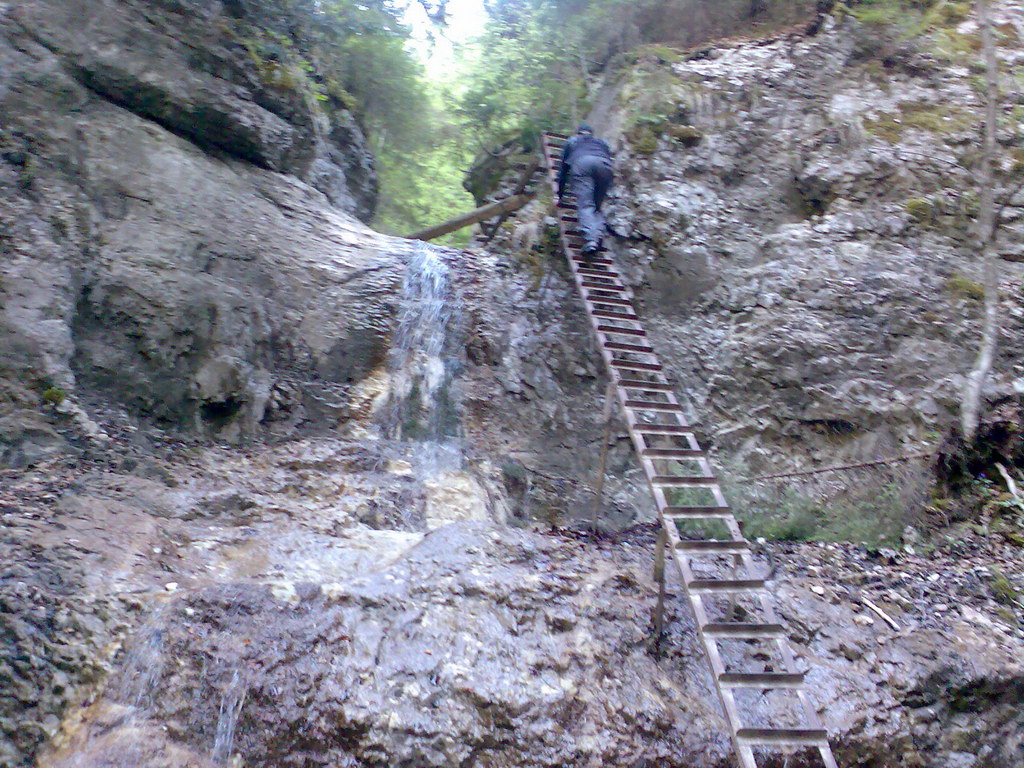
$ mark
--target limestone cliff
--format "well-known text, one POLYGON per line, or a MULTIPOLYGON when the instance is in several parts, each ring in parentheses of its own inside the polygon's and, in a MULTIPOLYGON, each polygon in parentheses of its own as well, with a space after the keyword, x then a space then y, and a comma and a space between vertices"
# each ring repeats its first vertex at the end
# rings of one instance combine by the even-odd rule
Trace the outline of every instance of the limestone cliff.
MULTIPOLYGON (((374 167, 358 124, 341 103, 315 100, 301 81, 285 85, 268 79, 241 36, 250 21, 219 2, 83 2, 31 2, 0 5, 0 244, 4 252, 0 336, 0 414, 37 406, 44 392, 82 423, 78 402, 113 400, 162 423, 227 436, 253 433, 259 422, 300 421, 380 362, 387 330, 388 288, 396 281, 395 259, 356 219, 371 216, 375 197, 374 167)), ((3 438, 15 462, 21 440, 14 417, 3 438)))
MULTIPOLYGON (((658 589, 651 579, 652 510, 628 443, 615 429, 599 535, 573 525, 591 514, 603 385, 584 318, 544 226, 545 202, 525 211, 488 249, 458 252, 384 238, 359 223, 373 209, 373 166, 349 112, 270 78, 246 43, 248 3, 174 0, 0 3, 0 520, 0 766, 96 766, 670 766, 721 768, 732 763, 723 723, 680 585, 670 580, 667 633, 656 654, 649 624, 658 589)), ((657 345, 722 463, 787 468, 929 447, 947 430, 978 325, 974 266, 964 232, 971 211, 968 176, 949 167, 969 145, 977 103, 965 70, 899 45, 879 53, 871 31, 838 12, 812 28, 765 40, 708 43, 686 55, 657 47, 606 72, 593 120, 616 144, 620 182, 612 216, 623 237, 611 244, 640 297, 657 345)), ((1006 497, 952 535, 943 527, 923 546, 913 529, 887 546, 756 541, 842 764, 887 768, 1018 768, 1023 753, 1019 514, 1006 497)), ((1020 276, 1007 266, 1004 338, 988 399, 1012 417, 1019 402, 1020 276)), ((777 704, 760 694, 743 706, 760 716, 777 704)))

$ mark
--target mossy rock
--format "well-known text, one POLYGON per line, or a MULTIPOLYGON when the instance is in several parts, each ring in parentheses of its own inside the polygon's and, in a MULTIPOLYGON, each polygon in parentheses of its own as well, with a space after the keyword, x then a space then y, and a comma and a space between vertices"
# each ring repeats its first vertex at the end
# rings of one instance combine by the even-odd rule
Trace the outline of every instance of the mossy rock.
POLYGON ((931 225, 935 224, 937 217, 937 212, 936 208, 932 202, 925 198, 910 198, 904 202, 903 208, 911 217, 916 222, 923 225, 931 225))
POLYGON ((899 114, 886 113, 875 119, 864 120, 865 130, 870 134, 894 144, 901 140, 905 131, 909 129, 916 129, 941 136, 959 133, 971 127, 974 123, 974 117, 961 110, 951 109, 946 106, 927 102, 907 102, 899 105, 899 114))
POLYGON ((651 155, 658 149, 658 135, 649 126, 643 125, 636 128, 629 136, 631 145, 634 152, 641 155, 651 155))
POLYGON ((946 288, 951 294, 974 301, 982 301, 985 295, 984 286, 978 282, 974 281, 960 273, 954 273, 946 282, 946 288))
POLYGON ((691 147, 697 145, 703 139, 703 133, 698 129, 690 125, 669 125, 666 132, 674 141, 686 147, 691 147))

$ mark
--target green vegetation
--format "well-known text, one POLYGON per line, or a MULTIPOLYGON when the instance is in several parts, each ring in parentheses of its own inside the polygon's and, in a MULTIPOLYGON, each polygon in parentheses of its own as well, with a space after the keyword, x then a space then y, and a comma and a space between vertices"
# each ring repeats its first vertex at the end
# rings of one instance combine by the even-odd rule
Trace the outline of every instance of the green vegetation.
POLYGON ((57 406, 63 403, 66 398, 66 393, 63 389, 56 387, 48 387, 42 394, 43 402, 49 405, 57 406))
POLYGON ((904 202, 904 209, 911 217, 916 222, 924 226, 929 226, 935 224, 938 213, 934 204, 926 198, 910 198, 904 202))
POLYGON ((984 286, 960 273, 956 273, 946 280, 946 289, 953 295, 973 301, 982 301, 984 298, 984 286))
POLYGON ((868 487, 829 498, 819 497, 789 486, 753 488, 748 485, 731 487, 725 494, 733 501, 739 519, 743 524, 745 536, 751 539, 762 537, 769 540, 834 542, 845 541, 860 543, 870 548, 895 547, 899 545, 903 530, 910 521, 907 506, 902 500, 898 483, 890 482, 876 487, 868 487))
POLYGON ((243 48, 265 88, 285 94, 297 94, 311 112, 320 112, 344 132, 349 118, 339 114, 342 109, 351 112, 366 134, 377 161, 380 195, 375 227, 390 233, 404 234, 473 207, 471 198, 459 187, 463 170, 469 159, 458 138, 459 130, 446 115, 441 94, 426 80, 421 63, 407 46, 412 33, 400 20, 411 0, 395 3, 390 0, 237 0, 238 17, 224 16, 216 26, 219 33, 243 48))
POLYGON ((991 577, 990 588, 995 599, 1002 604, 1009 606, 1017 606, 1021 600, 1021 594, 1019 590, 1015 588, 1004 573, 997 568, 993 567, 990 570, 991 577))
POLYGON ((918 101, 901 103, 897 114, 885 113, 874 119, 865 120, 864 124, 866 132, 892 143, 898 143, 906 130, 915 129, 939 135, 957 134, 974 127, 976 120, 967 112, 942 105, 918 101))

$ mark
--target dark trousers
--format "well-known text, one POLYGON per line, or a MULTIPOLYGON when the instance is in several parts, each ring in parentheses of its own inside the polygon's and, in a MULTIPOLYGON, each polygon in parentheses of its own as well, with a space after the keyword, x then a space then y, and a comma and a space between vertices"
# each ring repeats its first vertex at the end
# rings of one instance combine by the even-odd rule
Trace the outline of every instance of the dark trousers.
POLYGON ((584 156, 572 162, 570 174, 570 188, 575 197, 580 230, 586 243, 601 243, 606 227, 606 222, 600 210, 603 201, 612 183, 613 177, 610 159, 594 156, 584 156))

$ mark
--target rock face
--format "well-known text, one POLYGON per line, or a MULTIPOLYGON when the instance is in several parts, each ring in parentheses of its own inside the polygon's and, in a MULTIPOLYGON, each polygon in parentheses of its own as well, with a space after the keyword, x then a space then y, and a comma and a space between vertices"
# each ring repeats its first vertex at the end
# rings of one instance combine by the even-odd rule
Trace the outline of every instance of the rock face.
POLYGON ((254 63, 231 32, 237 20, 208 3, 96 3, 31 2, 0 7, 0 157, 0 246, 4 254, 0 332, 0 408, 36 407, 44 390, 56 401, 111 397, 154 419, 229 437, 255 433, 260 422, 294 422, 320 414, 347 384, 361 378, 381 361, 401 248, 371 234, 349 215, 370 216, 376 182, 361 134, 350 114, 334 105, 328 115, 307 92, 264 86, 254 63))
MULTIPOLYGON (((772 41, 711 46, 679 64, 647 58, 601 94, 592 122, 617 145, 620 174, 618 224, 646 242, 620 245, 623 260, 642 298, 660 352, 691 397, 692 412, 724 455, 755 470, 863 460, 928 448, 956 422, 962 384, 974 361, 980 331, 979 268, 970 240, 970 217, 977 200, 969 167, 981 121, 981 104, 963 69, 926 37, 912 44, 889 39, 884 31, 841 16, 828 18, 818 35, 788 35, 772 41)), ((1021 271, 1004 262, 1004 327, 996 369, 986 392, 989 404, 1019 397, 1022 326, 1021 271)), ((999 21, 1022 33, 1017 4, 1009 3, 999 21)), ((1020 239, 1019 226, 1013 221, 1005 234, 1008 244, 1020 239)), ((1013 45, 1000 53, 1009 64, 1020 56, 1013 45)), ((969 19, 949 34, 972 35, 969 19)), ((1017 219, 1019 196, 1008 208, 1017 219)))
MULTIPOLYGON (((535 203, 488 253, 416 248, 370 233, 352 217, 370 209, 361 143, 346 115, 321 116, 300 97, 261 85, 218 3, 95 2, 0 4, 0 250, 0 525, 0 766, 28 766, 547 766, 731 766, 728 741, 680 585, 670 581, 663 655, 652 654, 651 525, 632 525, 651 511, 630 446, 615 426, 601 520, 621 533, 590 536, 555 526, 590 515, 594 466, 600 451, 602 382, 585 323, 560 261, 542 261, 545 209, 535 203)), ((959 120, 938 137, 920 105, 894 128, 900 97, 873 85, 856 27, 827 27, 821 36, 709 49, 689 62, 642 61, 635 77, 654 77, 673 108, 634 122, 624 104, 655 110, 637 83, 617 83, 598 100, 602 129, 618 141, 622 181, 617 217, 640 238, 617 254, 640 293, 659 351, 686 386, 721 454, 754 462, 770 450, 784 466, 917 445, 948 424, 978 316, 960 215, 911 150, 935 159, 962 140, 959 120)), ((1023 748, 1019 546, 979 531, 921 554, 834 544, 758 545, 842 764, 882 768, 1019 768, 1023 748)), ((891 75, 920 103, 975 104, 962 74, 912 57, 891 75)), ((1017 339, 1006 338, 990 397, 1012 392, 1017 339)), ((742 705, 753 722, 782 706, 760 692, 742 705)), ((741 644, 729 660, 768 661, 759 648, 741 644)), ((1019 325, 1014 281, 1004 310, 1019 325)))
MULTIPOLYGON (((724 768, 733 763, 705 664, 679 583, 669 582, 667 628, 659 657, 653 653, 650 622, 658 591, 651 578, 652 525, 599 539, 564 531, 516 530, 486 522, 459 522, 422 533, 430 487, 408 471, 409 446, 320 438, 243 449, 140 449, 111 426, 117 447, 93 462, 69 462, 23 473, 0 490, 5 529, 0 555, 16 567, 0 584, 0 674, 11 683, 0 689, 0 765, 28 765, 45 741, 41 766, 279 765, 300 758, 305 765, 515 766, 666 765, 724 768)), ((810 666, 812 695, 822 708, 842 764, 875 768, 1016 767, 1021 759, 1021 631, 1002 619, 984 578, 994 553, 973 545, 923 556, 887 552, 871 555, 854 546, 791 545, 767 550, 783 564, 776 587, 794 646, 810 666), (867 608, 867 600, 884 609, 895 628, 867 608)), ((751 723, 783 704, 768 695, 740 701, 751 723)), ((500 495, 500 472, 475 475, 490 499, 500 495)), ((757 645, 728 649, 727 664, 738 654, 764 659, 757 645)))

